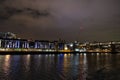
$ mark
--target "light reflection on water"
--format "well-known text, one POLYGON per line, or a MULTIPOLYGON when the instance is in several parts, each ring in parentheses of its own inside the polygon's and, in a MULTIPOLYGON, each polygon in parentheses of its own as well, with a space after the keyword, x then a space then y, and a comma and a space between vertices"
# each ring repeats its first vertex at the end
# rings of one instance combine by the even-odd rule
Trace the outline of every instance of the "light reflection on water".
POLYGON ((5 55, 4 62, 4 66, 3 64, 4 68, 3 66, 4 72, 4 73, 8 74, 9 73, 10 61, 10 55, 5 55))
MULTIPOLYGON (((78 53, 74 54, 67 53, 69 54, 47 54, 29 55, 0 55, 0 80, 87 80, 88 78, 91 80, 96 80, 95 76, 99 77, 98 71, 101 71, 101 73, 100 75, 104 74, 104 76, 108 76, 108 70, 111 75, 113 71, 120 76, 120 73, 116 71, 120 70, 120 66, 119 59, 120 61, 120 56, 119 54, 99 53, 95 54, 95 53, 90 54, 84 53, 78 53), (109 71, 113 70, 112 71, 112 72, 109 71), (93 75, 94 74, 96 75, 93 75)), ((110 79, 107 77, 105 77, 105 79, 110 79)), ((98 80, 102 80, 104 79, 100 79, 98 80)), ((118 79, 120 79, 119 77, 118 79)))

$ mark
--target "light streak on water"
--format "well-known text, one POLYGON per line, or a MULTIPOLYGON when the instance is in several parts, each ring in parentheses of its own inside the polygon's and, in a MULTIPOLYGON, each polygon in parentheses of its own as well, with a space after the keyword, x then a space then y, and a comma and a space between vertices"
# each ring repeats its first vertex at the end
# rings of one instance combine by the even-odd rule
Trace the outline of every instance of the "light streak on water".
MULTIPOLYGON (((104 80, 109 80, 112 78, 114 79, 112 80, 116 80, 116 76, 119 80, 120 73, 119 75, 120 66, 120 62, 119 64, 120 59, 120 55, 118 54, 108 54, 104 53, 96 54, 97 53, 90 54, 84 53, 76 54, 72 53, 70 54, 47 54, 29 55, 0 55, 0 80, 88 80, 86 79, 90 78, 90 80, 97 80, 98 78, 98 77, 101 78, 100 75, 103 75, 104 73, 105 78, 104 76, 104 80), (113 74, 115 76, 112 76, 113 74), (97 76, 97 79, 95 77, 97 76), (110 74, 111 76, 109 76, 110 74)), ((99 80, 103 80, 103 79, 99 79, 99 80)))

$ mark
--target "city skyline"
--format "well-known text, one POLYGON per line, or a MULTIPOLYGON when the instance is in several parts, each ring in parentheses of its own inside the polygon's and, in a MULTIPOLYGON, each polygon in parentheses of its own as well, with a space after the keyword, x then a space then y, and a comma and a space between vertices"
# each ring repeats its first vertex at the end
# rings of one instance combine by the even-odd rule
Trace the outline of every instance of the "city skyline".
POLYGON ((51 0, 53 1, 45 0, 34 0, 36 1, 30 0, 17 0, 13 1, 9 0, 1 0, 0 3, 0 32, 12 32, 18 35, 19 37, 27 39, 42 40, 57 40, 60 38, 67 41, 76 41, 74 40, 81 41, 119 41, 120 39, 119 34, 120 36, 120 9, 119 11, 120 4, 119 6, 120 2, 119 0, 100 0, 96 1, 92 0, 91 1, 87 0, 61 0, 51 0))

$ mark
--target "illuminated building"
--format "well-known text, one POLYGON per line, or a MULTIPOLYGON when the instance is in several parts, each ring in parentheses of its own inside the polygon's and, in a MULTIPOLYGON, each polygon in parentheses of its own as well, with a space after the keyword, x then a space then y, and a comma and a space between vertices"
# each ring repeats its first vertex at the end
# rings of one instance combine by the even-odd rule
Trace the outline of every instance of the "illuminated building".
POLYGON ((49 49, 50 48, 49 41, 43 40, 35 40, 35 48, 44 49, 42 50, 46 49, 49 49))
POLYGON ((17 39, 15 35, 15 34, 9 32, 7 33, 0 33, 0 51, 10 51, 8 50, 13 51, 11 50, 15 51, 13 50, 20 51, 51 51, 64 52, 66 51, 71 52, 69 51, 73 52, 71 51, 80 52, 117 52, 115 51, 120 52, 120 42, 91 42, 91 43, 89 42, 81 43, 77 41, 76 41, 72 43, 68 43, 63 40, 54 41, 42 40, 38 40, 32 41, 34 40, 21 39, 17 39))
POLYGON ((29 44, 28 40, 24 39, 20 39, 20 48, 29 48, 29 44))

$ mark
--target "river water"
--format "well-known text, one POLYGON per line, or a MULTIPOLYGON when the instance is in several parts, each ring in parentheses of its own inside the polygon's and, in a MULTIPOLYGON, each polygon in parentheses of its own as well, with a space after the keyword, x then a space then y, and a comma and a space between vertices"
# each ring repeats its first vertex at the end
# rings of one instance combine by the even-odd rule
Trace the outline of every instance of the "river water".
POLYGON ((78 54, 80 53, 74 54, 47 54, 29 55, 0 55, 0 80, 120 80, 120 54, 101 53, 96 53, 98 54, 93 53, 89 54, 85 53, 78 54))

